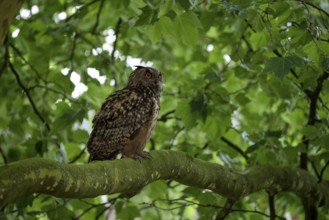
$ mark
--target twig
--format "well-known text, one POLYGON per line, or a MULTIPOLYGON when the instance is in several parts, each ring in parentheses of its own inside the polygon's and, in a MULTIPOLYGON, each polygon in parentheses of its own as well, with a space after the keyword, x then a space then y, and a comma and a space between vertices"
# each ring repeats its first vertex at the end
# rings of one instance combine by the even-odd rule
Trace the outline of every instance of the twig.
POLYGON ((92 32, 94 35, 99 24, 100 16, 104 3, 104 0, 101 0, 100 5, 98 9, 98 10, 96 18, 96 22, 93 28, 92 32))
POLYGON ((247 160, 248 160, 248 157, 244 151, 239 147, 233 143, 229 140, 224 137, 221 137, 221 140, 227 144, 240 154, 247 160))
POLYGON ((38 110, 28 90, 23 84, 18 73, 14 67, 11 62, 9 62, 9 66, 11 70, 15 76, 17 82, 20 87, 24 92, 28 99, 34 111, 34 112, 44 124, 46 127, 48 132, 49 130, 50 132, 50 127, 49 125, 38 110))

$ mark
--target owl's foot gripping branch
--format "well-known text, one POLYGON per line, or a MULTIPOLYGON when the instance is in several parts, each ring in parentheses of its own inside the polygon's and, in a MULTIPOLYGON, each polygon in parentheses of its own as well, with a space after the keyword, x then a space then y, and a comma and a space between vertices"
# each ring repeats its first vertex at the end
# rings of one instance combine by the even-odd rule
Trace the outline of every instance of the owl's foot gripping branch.
POLYGON ((28 196, 34 193, 41 193, 63 198, 88 198, 106 194, 135 192, 156 180, 174 180, 183 184, 210 190, 232 201, 242 198, 252 193, 264 190, 276 193, 286 191, 293 192, 302 197, 308 197, 318 204, 329 201, 329 186, 327 182, 318 183, 316 178, 304 170, 298 169, 260 165, 254 166, 242 172, 237 172, 219 165, 194 158, 183 152, 161 150, 151 152, 152 158, 139 161, 128 158, 109 161, 97 161, 82 165, 73 165, 65 164, 46 159, 37 158, 27 159, 5 165, 0 168, 0 208, 19 198, 28 196))

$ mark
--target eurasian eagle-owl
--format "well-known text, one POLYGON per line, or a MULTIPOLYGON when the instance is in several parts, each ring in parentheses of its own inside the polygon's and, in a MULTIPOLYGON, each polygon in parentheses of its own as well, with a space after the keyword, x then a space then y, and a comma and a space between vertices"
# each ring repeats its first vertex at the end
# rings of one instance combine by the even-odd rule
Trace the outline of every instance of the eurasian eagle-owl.
POLYGON ((144 151, 144 147, 151 136, 155 127, 160 107, 160 92, 162 91, 163 81, 162 73, 152 68, 148 67, 137 66, 137 68, 130 74, 127 86, 111 95, 107 97, 100 110, 95 116, 93 120, 93 129, 87 144, 87 149, 90 154, 89 161, 98 160, 108 160, 115 159, 117 155, 121 153, 125 157, 129 157, 134 159, 149 158, 150 156, 149 152, 144 151))

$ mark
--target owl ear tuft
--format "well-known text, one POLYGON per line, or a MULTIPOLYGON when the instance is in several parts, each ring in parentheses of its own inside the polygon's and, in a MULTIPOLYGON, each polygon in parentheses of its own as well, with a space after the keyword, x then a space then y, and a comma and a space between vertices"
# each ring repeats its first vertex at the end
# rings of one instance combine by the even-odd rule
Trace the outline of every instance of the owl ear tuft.
POLYGON ((138 69, 145 68, 146 68, 146 67, 138 65, 134 66, 138 69))

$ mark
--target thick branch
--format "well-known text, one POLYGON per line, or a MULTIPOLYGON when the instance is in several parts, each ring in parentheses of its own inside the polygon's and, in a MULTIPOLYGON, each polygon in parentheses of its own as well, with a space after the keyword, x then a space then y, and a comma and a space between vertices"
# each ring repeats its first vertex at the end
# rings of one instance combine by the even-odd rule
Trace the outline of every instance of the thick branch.
POLYGON ((22 0, 10 0, 12 1, 6 0, 8 1, 0 1, 0 44, 2 44, 4 40, 10 24, 12 20, 15 16, 21 7, 21 6, 24 1, 22 0))
POLYGON ((289 168, 281 168, 264 165, 255 166, 243 172, 235 172, 225 167, 212 163, 196 159, 186 153, 171 151, 151 151, 153 159, 145 159, 140 162, 129 159, 125 159, 109 161, 99 161, 83 165, 71 165, 40 158, 27 159, 9 164, 0 167, 0 207, 18 198, 27 196, 33 193, 42 193, 64 198, 83 198, 94 197, 99 195, 124 192, 134 192, 138 191, 146 185, 156 180, 175 180, 183 184, 187 185, 211 190, 233 201, 255 192, 263 190, 274 191, 279 192, 284 191, 288 191, 296 193, 304 197, 309 197, 314 201, 328 201, 329 193, 329 186, 327 182, 317 183, 317 179, 304 170, 289 168))

